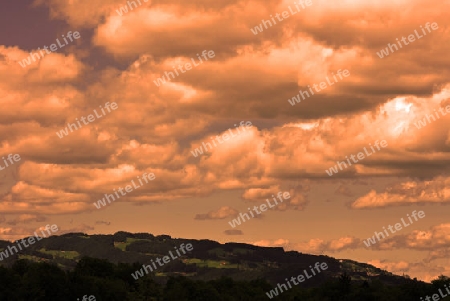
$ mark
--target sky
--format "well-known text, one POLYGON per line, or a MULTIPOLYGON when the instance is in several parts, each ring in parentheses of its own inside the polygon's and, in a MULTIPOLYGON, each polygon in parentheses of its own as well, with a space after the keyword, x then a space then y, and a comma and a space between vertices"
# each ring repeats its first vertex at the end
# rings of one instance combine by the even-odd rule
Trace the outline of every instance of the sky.
POLYGON ((174 237, 248 243, 369 263, 400 275, 404 274, 426 281, 450 273, 450 221, 448 217, 450 198, 450 1, 400 0, 385 1, 359 0, 290 2, 283 0, 152 1, 96 0, 40 0, 0 1, 0 239, 13 240, 28 236, 49 224, 58 224, 59 233, 111 234, 118 231, 143 232, 174 237), (252 207, 269 202, 280 192, 289 192, 289 198, 232 228, 230 222, 252 207), (402 228, 368 246, 367 239, 399 222, 402 228), (113 202, 105 202, 105 194, 118 194, 113 202), (412 219, 413 212, 423 211, 422 218, 412 219))

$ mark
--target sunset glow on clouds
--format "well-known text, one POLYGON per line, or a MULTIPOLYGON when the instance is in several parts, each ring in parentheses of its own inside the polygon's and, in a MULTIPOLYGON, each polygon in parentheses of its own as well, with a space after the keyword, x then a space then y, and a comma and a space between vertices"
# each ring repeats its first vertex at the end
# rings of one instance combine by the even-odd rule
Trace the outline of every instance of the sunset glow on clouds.
POLYGON ((111 233, 122 230, 226 241, 231 239, 263 246, 279 246, 306 253, 328 253, 335 258, 350 258, 428 281, 448 271, 443 261, 449 252, 449 220, 445 214, 450 197, 450 60, 449 1, 338 1, 312 0, 311 6, 255 35, 251 30, 272 14, 284 12, 292 2, 270 0, 265 2, 228 0, 213 1, 149 1, 122 16, 116 12, 126 1, 38 0, 20 8, 40 12, 28 24, 44 24, 52 30, 28 35, 8 17, 13 35, 0 28, 0 157, 20 153, 21 161, 0 171, 0 239, 15 239, 29 235, 44 221, 60 220, 61 232, 111 233), (368 251, 361 241, 412 210, 424 207, 427 215, 424 221, 381 242, 368 251), (292 197, 273 211, 269 211, 232 232, 227 221, 280 191, 288 191, 292 197), (120 199, 110 207, 94 212, 93 202, 146 172, 155 173, 156 179, 120 199), (81 32, 81 38, 23 68, 17 63, 70 30, 81 32), (381 59, 375 53, 428 22, 437 22, 439 29, 381 59), (387 140, 388 146, 330 177, 324 171, 380 140, 387 140), (55 133, 108 103, 116 102, 119 108, 61 138, 55 133), (214 50, 215 56, 159 87, 153 82, 167 72, 198 57, 205 50, 214 50), (287 100, 345 69, 350 70, 350 76, 291 106, 287 100), (252 127, 194 158, 191 151, 214 138, 235 130, 241 121, 251 121, 252 127), (174 211, 173 204, 188 204, 188 212, 174 211), (430 115, 436 118, 420 128, 415 125, 430 115), (147 212, 147 221, 132 216, 136 211, 147 212), (406 254, 403 259, 388 252, 400 249, 406 254))

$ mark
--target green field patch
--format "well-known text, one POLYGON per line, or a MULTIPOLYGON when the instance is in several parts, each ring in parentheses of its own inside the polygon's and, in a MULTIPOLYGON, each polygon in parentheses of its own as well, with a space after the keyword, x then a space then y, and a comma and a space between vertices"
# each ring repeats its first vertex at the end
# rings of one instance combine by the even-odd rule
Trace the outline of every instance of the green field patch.
POLYGON ((183 260, 184 263, 189 264, 198 264, 203 262, 203 260, 194 258, 189 258, 191 259, 187 259, 183 260))
POLYGON ((147 239, 128 238, 126 240, 127 243, 132 243, 138 241, 151 241, 147 239))
POLYGON ((151 241, 147 239, 146 239, 126 238, 126 241, 124 242, 114 242, 114 247, 118 248, 123 251, 126 251, 126 247, 132 243, 138 241, 151 241))
POLYGON ((197 259, 193 258, 195 259, 186 259, 182 261, 186 264, 195 264, 200 267, 217 268, 236 268, 239 266, 236 264, 231 264, 227 261, 206 260, 197 259))
POLYGON ((127 245, 129 245, 129 243, 123 242, 114 242, 114 247, 118 248, 123 251, 125 251, 127 245))
POLYGON ((157 272, 156 271, 155 276, 160 277, 164 276, 163 277, 169 276, 168 275, 168 273, 161 272, 157 272))
POLYGON ((80 254, 76 251, 70 251, 52 250, 47 250, 44 248, 42 249, 40 249, 39 252, 52 255, 55 257, 63 258, 68 259, 74 259, 80 256, 80 254))
POLYGON ((127 238, 126 242, 114 242, 114 246, 118 248, 123 251, 126 251, 126 247, 130 244, 133 243, 129 241, 129 238, 127 238))
POLYGON ((166 277, 175 276, 179 276, 190 277, 195 276, 198 274, 195 272, 191 273, 179 272, 156 272, 154 275, 157 277, 166 277))
POLYGON ((47 262, 50 260, 45 259, 35 256, 31 255, 27 255, 19 254, 18 257, 18 259, 24 259, 35 262, 43 262, 43 261, 47 262))

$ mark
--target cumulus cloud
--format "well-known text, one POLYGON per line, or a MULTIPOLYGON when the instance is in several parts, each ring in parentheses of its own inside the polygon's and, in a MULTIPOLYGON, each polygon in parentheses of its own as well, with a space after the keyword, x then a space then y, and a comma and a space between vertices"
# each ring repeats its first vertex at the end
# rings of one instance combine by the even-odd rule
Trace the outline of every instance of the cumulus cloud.
POLYGON ((374 259, 367 262, 367 263, 379 268, 386 270, 398 275, 403 275, 405 274, 410 276, 413 278, 411 275, 426 282, 430 282, 433 280, 439 278, 437 276, 449 274, 450 270, 448 266, 436 265, 431 265, 424 262, 408 262, 403 260, 399 261, 394 261, 374 259))
MULTIPOLYGON (((370 247, 374 250, 385 250, 404 249, 422 251, 429 251, 429 255, 424 260, 428 262, 448 256, 450 249, 450 224, 441 224, 433 226, 428 230, 414 230, 407 234, 401 234, 385 238, 370 247)), ((290 241, 278 240, 278 243, 282 241, 286 248, 304 253, 321 254, 324 252, 340 252, 340 251, 366 248, 362 239, 350 236, 346 236, 335 239, 327 240, 319 238, 313 238, 308 241, 296 243, 288 243, 290 241)), ((262 240, 255 243, 266 246, 275 245, 275 243, 269 240, 262 240)))
POLYGON ((34 235, 35 231, 37 233, 35 234, 42 236, 41 232, 39 230, 43 230, 46 235, 48 236, 48 232, 45 231, 45 225, 37 227, 25 226, 17 226, 17 225, 13 227, 0 227, 0 239, 5 240, 13 241, 34 235))
POLYGON ((360 239, 351 236, 342 237, 337 239, 326 241, 322 239, 316 238, 308 240, 310 241, 293 244, 291 247, 294 250, 304 253, 321 254, 324 252, 337 252, 350 249, 354 249, 358 248, 360 243, 360 239))
POLYGON ((233 217, 237 215, 238 211, 235 209, 228 206, 224 206, 215 211, 209 211, 208 213, 202 214, 197 214, 194 219, 199 220, 207 220, 224 219, 228 217, 233 217))
POLYGON ((21 214, 11 220, 8 220, 7 224, 11 225, 15 225, 20 223, 37 222, 43 222, 47 221, 47 217, 41 215, 29 214, 21 214))
MULTIPOLYGON (((146 172, 154 172, 156 179, 119 200, 136 204, 161 203, 193 197, 207 197, 220 190, 239 190, 244 202, 263 202, 280 191, 288 191, 291 197, 278 206, 275 210, 305 210, 309 204, 311 186, 339 183, 335 194, 354 198, 351 209, 375 208, 422 203, 449 203, 450 135, 448 114, 419 128, 415 124, 450 105, 448 13, 424 0, 368 1, 335 2, 315 0, 312 6, 265 30, 263 34, 254 35, 250 30, 275 13, 285 11, 293 2, 268 0, 263 4, 252 1, 222 0, 212 1, 151 0, 120 17, 115 11, 128 3, 122 0, 70 0, 36 0, 34 4, 49 8, 50 18, 62 21, 72 30, 84 31, 80 43, 64 48, 64 52, 53 53, 23 69, 18 63, 37 47, 0 45, 0 91, 1 95, 0 126, 0 154, 19 153, 22 159, 21 163, 0 172, 0 211, 12 215, 11 223, 38 221, 41 216, 79 213, 94 210, 92 202, 146 172), (430 20, 439 24, 439 29, 384 59, 377 57, 376 52, 430 20), (55 133, 108 102, 118 103, 118 110, 95 121, 61 139, 55 133), (155 80, 178 65, 197 57, 203 50, 213 50, 217 56, 157 87, 155 80), (388 146, 330 177, 325 171, 378 140, 387 140, 388 146), (252 121, 253 127, 197 157, 192 156, 192 150, 235 127, 241 120, 252 121), (339 70, 348 69, 351 75, 292 106, 287 100, 332 76, 339 70), (373 183, 385 177, 400 179, 400 183, 390 185, 383 191, 373 190, 361 196, 348 183, 373 183)), ((376 244, 374 248, 397 248, 406 246, 426 250, 428 244, 442 248, 446 247, 445 227, 441 225, 413 236, 400 236, 376 244)), ((313 239, 297 244, 280 241, 275 243, 307 252, 336 252, 356 248, 358 238, 343 237, 332 240, 313 239)), ((196 220, 221 219, 235 216, 238 211, 222 203, 220 209, 195 215, 196 220)), ((0 232, 6 235, 27 235, 27 229, 5 227, 0 232)), ((72 228, 77 231, 91 231, 91 226, 72 228)), ((260 244, 273 245, 274 241, 260 240, 260 244)), ((430 258, 445 254, 437 250, 430 258)))
POLYGON ((242 198, 245 200, 249 200, 254 201, 258 200, 259 201, 262 199, 269 198, 273 195, 277 195, 278 192, 283 192, 279 190, 281 189, 280 188, 277 184, 277 186, 272 186, 268 188, 252 188, 248 189, 243 193, 242 198))
POLYGON ((254 242, 251 243, 254 245, 264 247, 281 247, 285 248, 289 246, 289 240, 284 239, 280 238, 281 239, 271 240, 262 240, 254 242))
MULTIPOLYGON (((238 65, 234 57, 204 63, 203 69, 186 74, 186 82, 179 81, 160 89, 150 83, 161 70, 154 69, 158 62, 148 55, 143 55, 134 61, 123 71, 105 71, 83 89, 70 85, 64 85, 44 76, 28 79, 34 89, 23 91, 18 80, 23 80, 24 72, 11 58, 12 49, 1 48, 10 58, 0 63, 11 74, 0 86, 7 96, 7 108, 0 113, 0 132, 9 142, 0 147, 0 153, 12 152, 22 154, 23 162, 20 168, 18 182, 0 201, 0 208, 11 213, 28 213, 35 209, 41 214, 82 212, 92 209, 92 200, 120 185, 126 185, 131 178, 150 170, 162 181, 158 185, 151 183, 121 200, 134 203, 160 202, 181 198, 210 195, 216 189, 243 189, 243 200, 264 199, 279 191, 289 191, 292 197, 279 206, 276 210, 302 210, 307 206, 309 186, 318 178, 328 179, 325 170, 347 155, 361 151, 368 143, 383 139, 389 141, 389 148, 377 153, 346 170, 338 172, 334 177, 404 176, 414 174, 438 174, 447 167, 445 150, 448 146, 425 137, 448 137, 449 131, 439 125, 442 120, 429 125, 422 131, 414 130, 413 123, 429 112, 445 105, 450 95, 446 87, 429 97, 396 97, 382 100, 386 103, 345 116, 320 116, 312 112, 307 122, 300 116, 285 119, 265 128, 254 126, 195 160, 190 151, 216 135, 224 134, 237 122, 220 118, 229 109, 246 103, 225 104, 220 98, 234 99, 234 95, 224 95, 231 90, 220 86, 229 78, 216 79, 217 83, 205 83, 197 78, 214 79, 222 64, 232 63, 231 72, 242 74, 242 69, 236 66, 250 64, 260 69, 264 65, 252 61, 251 49, 243 52, 238 65), (87 115, 107 101, 118 101, 119 110, 61 139, 54 134, 67 123, 87 115), (425 150, 443 161, 441 165, 432 164, 422 155, 425 150), (300 178, 303 186, 291 188, 279 183, 300 178), (33 206, 24 202, 31 190, 35 194, 33 206), (426 139, 426 148, 417 146, 418 139, 426 139), (211 99, 218 99, 219 103, 211 104, 211 99), (351 141, 341 137, 354 137, 351 141), (195 118, 189 115, 193 112, 197 114, 195 118), (49 84, 53 92, 48 94, 49 84), (17 103, 22 109, 19 115, 17 103), (127 173, 120 170, 134 170, 127 173)), ((252 110, 242 108, 251 114, 247 118, 276 117, 258 109, 252 110)), ((280 63, 279 56, 290 51, 285 50, 269 58, 274 66, 280 63)), ((283 106, 269 106, 271 112, 282 110, 283 106)), ((77 74, 86 67, 78 68, 69 66, 77 74)), ((66 82, 74 79, 61 76, 66 82)), ((271 82, 258 82, 265 86, 271 82)), ((268 54, 260 53, 255 58, 268 54)))
POLYGON ((384 239, 373 246, 376 249, 386 250, 393 249, 403 249, 429 251, 434 251, 432 258, 436 258, 441 251, 437 252, 438 250, 450 248, 450 224, 440 224, 433 226, 428 230, 413 230, 411 233, 398 235, 384 239))
POLYGON ((409 263, 405 261, 394 262, 390 262, 383 260, 384 261, 376 260, 372 260, 367 263, 373 265, 375 265, 374 266, 384 270, 391 271, 395 273, 402 272, 406 272, 408 271, 410 267, 410 263, 409 263))
POLYGON ((59 228, 59 231, 54 234, 59 235, 77 232, 86 233, 89 231, 95 230, 94 229, 94 227, 84 224, 77 225, 79 226, 68 228, 59 228))
POLYGON ((450 202, 450 177, 439 176, 431 180, 427 181, 412 180, 388 186, 384 192, 377 192, 374 190, 359 198, 351 204, 352 208, 357 209, 383 207, 398 205, 405 205, 415 203, 445 203, 450 202))
POLYGON ((304 181, 299 181, 294 185, 285 189, 280 187, 280 185, 275 185, 268 188, 252 188, 245 190, 242 196, 243 199, 249 201, 263 203, 268 199, 271 203, 275 203, 274 197, 278 203, 274 209, 275 210, 281 210, 283 211, 288 209, 299 210, 303 210, 308 201, 308 193, 310 189, 310 183, 306 180, 302 180, 304 181), (286 191, 289 195, 285 197, 286 191))

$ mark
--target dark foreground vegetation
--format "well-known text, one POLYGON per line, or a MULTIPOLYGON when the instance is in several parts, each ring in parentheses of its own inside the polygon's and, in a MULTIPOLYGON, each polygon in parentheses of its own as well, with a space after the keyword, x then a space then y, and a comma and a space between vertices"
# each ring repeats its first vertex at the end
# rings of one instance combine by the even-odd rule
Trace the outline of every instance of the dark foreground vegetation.
MULTIPOLYGON (((147 301, 151 300, 172 301, 229 301, 240 300, 251 301, 270 300, 266 293, 274 287, 263 279, 247 281, 237 281, 224 277, 214 280, 207 281, 195 280, 180 276, 167 278, 162 282, 158 278, 150 274, 138 280, 132 279, 131 274, 141 267, 140 263, 132 264, 126 264, 120 263, 116 265, 106 260, 84 257, 78 261, 74 269, 70 271, 64 271, 55 265, 43 262, 39 263, 26 260, 17 260, 10 268, 0 267, 0 301, 32 301, 65 301, 81 299, 85 295, 94 295, 96 300, 103 301, 147 301)), ((324 280, 319 287, 304 288, 298 286, 284 292, 272 300, 315 300, 319 301, 336 300, 359 300, 363 301, 380 300, 418 300, 423 297, 437 293, 438 289, 450 284, 450 279, 443 275, 429 284, 413 280, 405 279, 405 283, 394 286, 385 284, 378 280, 358 282, 353 282, 348 275, 344 273, 337 277, 324 280)))

